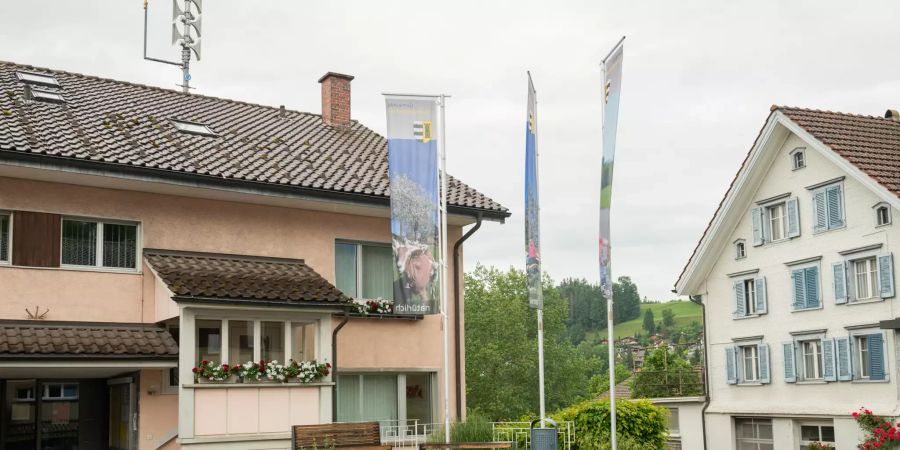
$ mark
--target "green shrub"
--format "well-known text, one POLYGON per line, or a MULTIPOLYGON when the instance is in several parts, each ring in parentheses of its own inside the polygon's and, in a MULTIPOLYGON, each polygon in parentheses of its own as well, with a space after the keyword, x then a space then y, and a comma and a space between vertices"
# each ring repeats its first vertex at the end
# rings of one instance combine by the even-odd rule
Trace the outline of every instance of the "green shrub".
MULTIPOLYGON (((633 444, 642 450, 655 449, 664 449, 667 438, 667 412, 664 408, 655 406, 645 399, 636 401, 620 401, 616 403, 617 421, 617 433, 623 443, 633 444)), ((579 450, 604 450, 604 445, 608 446, 610 422, 610 406, 608 400, 592 400, 580 403, 560 411, 552 416, 557 421, 572 421, 575 425, 575 444, 579 450)), ((620 445, 620 450, 631 448, 620 445)))
MULTIPOLYGON (((465 421, 452 423, 450 430, 450 438, 452 443, 467 442, 491 442, 493 439, 493 428, 492 424, 488 419, 481 415, 476 413, 469 413, 465 421)), ((445 438, 443 429, 436 428, 427 439, 431 442, 444 442, 445 438)))

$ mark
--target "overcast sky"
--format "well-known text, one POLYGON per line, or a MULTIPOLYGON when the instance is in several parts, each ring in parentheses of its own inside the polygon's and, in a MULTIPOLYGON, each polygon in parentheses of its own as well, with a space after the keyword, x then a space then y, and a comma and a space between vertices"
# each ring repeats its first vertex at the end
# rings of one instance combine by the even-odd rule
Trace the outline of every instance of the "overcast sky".
MULTIPOLYGON (((318 77, 330 70, 354 75, 352 116, 382 133, 386 126, 382 91, 452 94, 447 113, 449 172, 509 207, 514 215, 503 225, 488 223, 465 245, 467 270, 478 262, 503 268, 524 266, 523 189, 526 70, 531 70, 538 93, 543 267, 557 280, 572 276, 597 281, 597 242, 600 159, 601 91, 599 62, 621 36, 627 34, 612 217, 613 276, 631 275, 642 295, 655 299, 671 299, 670 290, 774 103, 875 115, 900 106, 900 46, 897 39, 900 3, 892 1, 639 1, 444 1, 267 1, 207 0, 203 13, 203 59, 191 68, 197 93, 315 112, 321 111, 318 77)), ((0 5, 0 59, 172 88, 181 79, 177 67, 142 61, 142 0, 1 0, 0 5)), ((150 52, 153 57, 177 59, 179 50, 168 45, 170 0, 150 0, 150 52)))

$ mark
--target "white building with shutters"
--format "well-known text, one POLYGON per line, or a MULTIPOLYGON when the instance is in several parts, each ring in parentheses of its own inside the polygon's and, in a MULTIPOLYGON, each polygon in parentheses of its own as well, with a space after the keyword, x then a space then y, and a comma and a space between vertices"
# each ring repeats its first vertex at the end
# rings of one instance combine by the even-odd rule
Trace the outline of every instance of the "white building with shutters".
POLYGON ((699 297, 704 305, 708 359, 708 404, 703 415, 707 449, 806 449, 811 442, 825 442, 838 449, 854 449, 863 436, 850 414, 863 406, 883 416, 900 416, 900 379, 896 325, 900 320, 900 299, 895 298, 894 253, 900 252, 900 224, 892 225, 892 216, 900 207, 900 115, 891 111, 883 118, 775 106, 676 284, 677 293, 699 297))

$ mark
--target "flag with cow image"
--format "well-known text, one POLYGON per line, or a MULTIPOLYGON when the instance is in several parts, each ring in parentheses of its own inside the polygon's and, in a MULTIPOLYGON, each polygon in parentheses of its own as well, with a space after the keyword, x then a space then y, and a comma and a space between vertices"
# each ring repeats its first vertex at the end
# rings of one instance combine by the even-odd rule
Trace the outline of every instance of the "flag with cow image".
POLYGON ((535 309, 543 309, 543 304, 541 278, 541 269, 539 207, 537 148, 537 117, 536 94, 529 72, 528 77, 528 98, 526 123, 525 146, 525 218, 526 269, 529 306, 535 309))
POLYGON ((412 315, 435 314, 440 313, 440 221, 438 159, 438 101, 437 97, 403 96, 387 95, 386 99, 388 152, 393 260, 393 282, 394 310, 396 314, 412 315))

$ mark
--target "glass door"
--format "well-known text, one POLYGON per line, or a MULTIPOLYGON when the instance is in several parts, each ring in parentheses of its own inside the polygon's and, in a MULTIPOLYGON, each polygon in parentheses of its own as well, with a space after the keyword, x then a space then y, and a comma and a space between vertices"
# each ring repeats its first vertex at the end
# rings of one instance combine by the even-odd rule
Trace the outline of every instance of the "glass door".
POLYGON ((45 450, 78 450, 79 446, 79 384, 74 382, 40 382, 40 403, 39 407, 40 427, 40 449, 45 450))
POLYGON ((108 381, 109 389, 109 450, 132 450, 136 448, 137 415, 135 397, 135 390, 133 381, 130 377, 108 381))
POLYGON ((8 380, 6 384, 5 400, 3 416, 6 423, 0 426, 0 430, 5 430, 3 438, 4 450, 33 450, 37 448, 36 422, 37 405, 36 388, 36 382, 32 380, 21 381, 17 380, 8 380))

